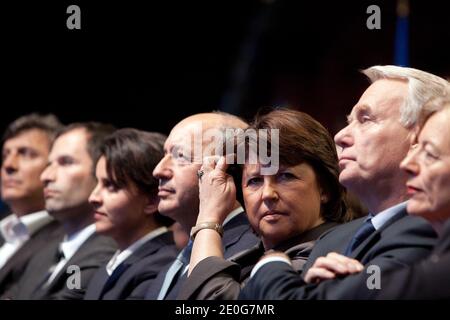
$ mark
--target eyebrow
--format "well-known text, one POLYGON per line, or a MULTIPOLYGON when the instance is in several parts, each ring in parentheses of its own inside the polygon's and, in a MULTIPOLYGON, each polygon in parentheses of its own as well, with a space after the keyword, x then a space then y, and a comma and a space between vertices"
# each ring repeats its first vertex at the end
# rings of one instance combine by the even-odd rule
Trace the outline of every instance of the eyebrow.
POLYGON ((351 122, 353 119, 353 115, 355 114, 357 115, 361 113, 372 113, 372 109, 369 105, 365 104, 360 104, 362 105, 357 105, 354 109, 351 114, 347 115, 347 122, 351 122))

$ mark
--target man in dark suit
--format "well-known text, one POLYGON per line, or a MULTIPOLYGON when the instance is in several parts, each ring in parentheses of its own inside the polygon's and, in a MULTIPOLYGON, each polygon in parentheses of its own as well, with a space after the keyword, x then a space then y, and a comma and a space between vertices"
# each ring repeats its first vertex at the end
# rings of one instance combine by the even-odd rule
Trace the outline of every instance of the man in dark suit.
MULTIPOLYGON (((185 232, 189 234, 196 223, 199 208, 198 171, 201 167, 203 157, 213 155, 207 151, 215 150, 211 143, 219 143, 213 140, 213 133, 226 128, 246 128, 247 124, 237 117, 223 113, 206 113, 191 116, 183 120, 173 128, 165 144, 165 155, 154 170, 154 176, 159 179, 159 191, 158 195, 160 199, 158 209, 161 214, 165 215, 180 223, 185 232)), ((243 210, 237 201, 224 223, 223 230, 224 257, 228 258, 239 252, 254 246, 259 241, 253 233, 243 210)), ((146 299, 176 299, 182 284, 186 278, 192 244, 190 243, 182 251, 174 262, 167 268, 160 273, 147 292, 146 299)))
POLYGON ((115 251, 116 246, 112 239, 96 234, 92 207, 87 199, 97 183, 94 173, 94 165, 100 156, 100 148, 106 136, 114 130, 111 126, 97 123, 78 123, 69 126, 59 132, 50 151, 48 165, 41 175, 41 179, 44 185, 45 206, 48 212, 63 225, 65 236, 62 242, 55 244, 51 244, 44 249, 30 261, 19 283, 5 293, 4 298, 17 299, 82 299, 88 283, 98 267, 105 263, 115 251))
POLYGON ((102 155, 96 166, 97 185, 89 199, 95 210, 96 229, 98 233, 111 236, 118 244, 119 249, 109 262, 98 270, 90 283, 85 296, 86 300, 104 300, 143 299, 147 288, 162 269, 176 258, 178 252, 172 234, 168 228, 173 222, 170 218, 160 215, 158 211, 158 180, 152 176, 152 171, 163 156, 163 147, 166 137, 162 134, 131 129, 120 129, 107 138, 102 149, 102 155))
MULTIPOLYGON (((363 204, 368 208, 370 215, 338 227, 322 236, 313 250, 303 271, 303 275, 308 274, 309 269, 316 259, 332 252, 336 252, 360 261, 369 271, 374 269, 382 273, 418 261, 430 253, 435 242, 436 235, 430 225, 421 218, 407 216, 405 209, 407 197, 405 185, 407 174, 399 169, 399 165, 409 150, 414 134, 414 126, 418 120, 418 108, 435 94, 441 94, 445 89, 446 81, 436 76, 414 69, 391 66, 376 66, 363 71, 373 82, 354 107, 348 119, 348 125, 335 136, 336 143, 340 147, 339 164, 342 170, 339 177, 340 182, 360 198, 363 204)), ((252 278, 241 294, 241 299, 342 299, 354 292, 362 285, 366 285, 369 277, 368 272, 339 277, 327 274, 321 276, 323 281, 306 285, 304 279, 292 270, 287 259, 280 254, 276 253, 261 260, 254 268, 252 278)))
POLYGON ((0 221, 0 296, 20 279, 31 257, 41 250, 49 242, 60 241, 63 232, 61 226, 46 212, 43 191, 43 185, 39 178, 47 163, 50 147, 57 131, 62 127, 58 119, 53 115, 45 115, 31 114, 20 117, 10 124, 6 130, 3 137, 1 176, 1 191, 2 199, 9 207, 13 213, 0 221))

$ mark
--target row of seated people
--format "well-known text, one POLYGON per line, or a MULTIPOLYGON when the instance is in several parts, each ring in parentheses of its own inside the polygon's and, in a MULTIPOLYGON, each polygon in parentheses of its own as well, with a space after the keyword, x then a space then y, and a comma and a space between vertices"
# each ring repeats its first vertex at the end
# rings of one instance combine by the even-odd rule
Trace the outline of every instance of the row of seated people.
POLYGON ((305 113, 287 109, 276 109, 258 116, 249 124, 236 116, 219 112, 196 114, 180 121, 167 136, 128 128, 116 130, 112 125, 90 122, 62 126, 55 116, 28 115, 15 120, 7 129, 3 138, 1 177, 1 196, 13 213, 0 221, 0 298, 5 299, 77 299, 100 300, 138 299, 199 299, 319 299, 450 298, 447 270, 450 265, 450 171, 450 91, 448 82, 440 77, 415 69, 392 66, 374 66, 362 72, 372 81, 348 116, 348 125, 333 138, 321 124, 305 113), (369 213, 361 217, 357 208, 359 200, 369 213), (369 283, 374 266, 381 276, 369 283))

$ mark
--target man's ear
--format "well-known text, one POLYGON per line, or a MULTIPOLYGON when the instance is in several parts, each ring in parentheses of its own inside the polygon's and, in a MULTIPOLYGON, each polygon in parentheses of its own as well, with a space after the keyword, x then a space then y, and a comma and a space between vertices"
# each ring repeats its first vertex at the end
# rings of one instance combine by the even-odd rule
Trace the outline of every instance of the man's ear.
POLYGON ((149 215, 154 213, 157 212, 158 208, 159 198, 157 195, 150 195, 145 199, 147 199, 146 204, 144 208, 144 212, 149 215))

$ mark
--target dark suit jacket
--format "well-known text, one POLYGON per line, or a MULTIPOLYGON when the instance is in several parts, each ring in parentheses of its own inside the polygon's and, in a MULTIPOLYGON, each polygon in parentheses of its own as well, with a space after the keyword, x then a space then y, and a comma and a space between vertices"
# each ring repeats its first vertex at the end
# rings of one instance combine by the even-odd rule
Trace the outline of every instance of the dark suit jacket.
POLYGON ((446 223, 438 242, 431 255, 419 262, 411 266, 390 271, 381 274, 381 287, 379 290, 375 289, 369 290, 366 286, 362 286, 348 298, 357 299, 361 297, 367 297, 371 299, 444 299, 450 299, 450 218, 446 223))
POLYGON ((108 261, 117 249, 116 243, 108 237, 102 236, 95 233, 85 241, 67 263, 61 271, 47 287, 42 286, 47 278, 49 268, 55 264, 55 258, 57 255, 59 243, 52 243, 31 259, 20 282, 5 294, 4 298, 24 300, 54 300, 83 299, 87 286, 97 269, 108 261), (68 272, 67 268, 72 265, 79 266, 81 273, 81 284, 80 289, 70 289, 67 284, 69 279, 74 273, 68 272))
MULTIPOLYGON (((382 273, 390 270, 408 265, 423 258, 429 254, 436 242, 436 235, 430 224, 421 218, 408 216, 403 209, 358 246, 351 256, 366 266, 377 265, 382 273)), ((303 280, 290 266, 282 262, 275 262, 262 266, 241 292, 240 299, 345 299, 352 295, 362 285, 366 285, 370 275, 365 270, 361 273, 324 281, 318 284, 312 284, 306 285, 303 280)), ((366 218, 361 218, 340 226, 325 234, 316 244, 303 271, 305 272, 319 256, 325 256, 330 252, 337 252, 343 254, 352 237, 363 223, 366 218)))
MULTIPOLYGON (((222 241, 224 248, 224 257, 229 258, 241 251, 252 247, 259 243, 259 238, 253 233, 246 216, 245 212, 242 212, 230 220, 224 227, 224 233, 222 241)), ((151 300, 156 299, 163 284, 166 273, 170 267, 170 265, 160 272, 157 278, 149 287, 145 298, 151 300)), ((177 298, 182 285, 187 278, 185 273, 184 275, 178 278, 169 290, 166 296, 166 300, 173 300, 177 298)))
POLYGON ((102 266, 93 277, 86 292, 85 300, 112 300, 135 299, 143 299, 148 287, 162 269, 176 258, 178 250, 175 245, 172 232, 167 232, 149 241, 144 244, 117 267, 110 277, 106 270, 106 265, 102 266))
MULTIPOLYGON (((216 257, 208 257, 197 264, 182 287, 178 299, 187 300, 187 299, 208 300, 234 300, 238 298, 241 289, 245 284, 250 274, 251 270, 264 253, 264 249, 261 242, 259 246, 241 252, 227 260, 216 257)), ((314 245, 316 239, 327 230, 336 226, 338 224, 331 222, 327 222, 281 244, 274 249, 278 251, 284 251, 294 262, 294 269, 300 271, 303 267, 314 245)))
MULTIPOLYGON (((30 260, 35 254, 40 252, 48 243, 59 243, 62 239, 64 232, 58 221, 52 221, 35 232, 30 238, 7 262, 0 270, 0 296, 1 296, 10 289, 12 285, 18 283, 24 272, 30 260)), ((2 245, 3 239, 0 239, 0 246, 2 245)))

